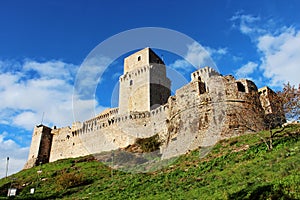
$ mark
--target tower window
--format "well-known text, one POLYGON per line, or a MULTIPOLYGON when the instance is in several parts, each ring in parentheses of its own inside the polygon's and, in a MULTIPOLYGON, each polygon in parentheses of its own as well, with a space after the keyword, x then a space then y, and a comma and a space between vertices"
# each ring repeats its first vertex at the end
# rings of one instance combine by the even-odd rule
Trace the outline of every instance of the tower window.
POLYGON ((243 84, 241 82, 237 82, 238 91, 243 92, 245 92, 245 88, 243 84))
POLYGON ((130 86, 134 85, 133 84, 133 80, 130 80, 130 86))
POLYGON ((138 61, 142 60, 141 59, 141 56, 138 56, 138 61))

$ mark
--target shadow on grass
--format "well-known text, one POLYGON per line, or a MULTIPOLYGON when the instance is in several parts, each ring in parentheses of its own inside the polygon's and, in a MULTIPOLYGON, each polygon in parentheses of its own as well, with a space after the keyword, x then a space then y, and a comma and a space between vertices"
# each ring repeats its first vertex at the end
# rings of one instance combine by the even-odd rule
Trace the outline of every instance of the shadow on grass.
POLYGON ((278 187, 275 189, 273 185, 269 184, 271 185, 260 185, 258 186, 256 185, 245 188, 235 193, 229 195, 228 198, 229 199, 244 200, 258 200, 273 199, 277 199, 294 200, 294 198, 291 198, 289 195, 285 194, 284 195, 284 190, 282 187, 278 187))

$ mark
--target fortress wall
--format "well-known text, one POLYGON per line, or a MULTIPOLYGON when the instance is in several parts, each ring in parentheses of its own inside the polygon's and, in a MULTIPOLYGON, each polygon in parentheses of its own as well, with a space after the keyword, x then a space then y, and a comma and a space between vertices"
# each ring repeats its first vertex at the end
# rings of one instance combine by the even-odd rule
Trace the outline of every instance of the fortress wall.
POLYGON ((68 127, 52 130, 53 140, 51 152, 50 162, 61 159, 72 157, 77 157, 91 154, 95 154, 100 152, 114 150, 119 148, 123 148, 134 143, 136 138, 146 138, 162 132, 166 131, 165 119, 168 107, 165 105, 149 112, 133 113, 126 115, 117 115, 112 118, 104 119, 94 118, 82 123, 82 127, 79 129, 72 129, 68 127))
POLYGON ((88 155, 88 153, 85 148, 80 138, 78 137, 74 137, 72 134, 71 128, 69 127, 62 127, 64 128, 54 129, 52 130, 53 138, 52 142, 52 146, 50 156, 50 162, 61 159, 81 156, 88 155))
POLYGON ((168 110, 168 104, 159 107, 153 110, 144 112, 130 112, 129 114, 117 115, 112 117, 99 119, 98 117, 88 120, 84 122, 80 125, 75 126, 81 128, 72 130, 72 136, 89 134, 93 132, 107 129, 112 126, 113 127, 118 127, 121 129, 128 130, 128 132, 141 132, 140 137, 147 137, 147 135, 152 135, 152 133, 148 134, 149 128, 154 126, 158 126, 156 122, 164 122, 166 118, 168 110))
POLYGON ((51 161, 69 157, 74 157, 102 152, 125 147, 134 143, 136 138, 144 138, 159 134, 160 138, 163 142, 161 149, 164 158, 170 157, 182 154, 203 145, 212 145, 221 138, 225 138, 240 134, 247 129, 252 128, 262 129, 263 125, 260 102, 256 91, 251 82, 242 80, 236 80, 232 77, 212 76, 206 80, 206 84, 209 91, 203 91, 202 84, 202 80, 195 80, 184 86, 176 91, 176 95, 169 98, 168 103, 150 111, 138 112, 133 111, 128 114, 119 114, 98 116, 85 122, 76 125, 79 129, 64 128, 59 130, 59 134, 54 132, 53 143, 53 151, 51 151, 51 161), (239 82, 245 87, 245 91, 239 91, 237 82, 239 82), (240 119, 247 116, 244 121, 240 119))
POLYGON ((224 79, 226 98, 225 97, 226 105, 226 117, 225 128, 222 132, 222 138, 227 138, 238 135, 248 131, 259 131, 265 129, 264 119, 264 115, 262 107, 261 107, 258 93, 256 85, 251 81, 243 79, 239 80, 235 80, 232 76, 226 76, 224 79))
POLYGON ((207 87, 209 92, 202 93, 199 84, 200 81, 195 80, 176 91, 176 96, 170 97, 168 103, 170 107, 169 115, 168 132, 163 157, 166 158, 178 155, 183 154, 200 146, 209 146, 222 139, 241 134, 248 130, 261 130, 264 128, 263 111, 259 100, 256 86, 253 82, 246 80, 236 80, 232 77, 225 78, 220 76, 212 76, 206 80, 207 87), (245 91, 239 91, 237 83, 238 81, 245 87, 245 91))
POLYGON ((201 122, 205 119, 207 119, 207 112, 202 112, 202 108, 209 108, 205 106, 201 106, 201 100, 205 99, 207 98, 207 94, 200 95, 199 90, 199 86, 198 82, 192 82, 185 86, 184 86, 176 91, 176 95, 169 98, 169 102, 168 103, 170 108, 169 111, 168 122, 167 124, 168 130, 165 137, 166 141, 162 149, 163 154, 163 158, 167 158, 186 153, 188 150, 193 149, 200 144, 203 138, 200 134, 199 128, 200 126, 205 127, 205 122, 201 122), (202 96, 202 98, 199 97, 202 96))

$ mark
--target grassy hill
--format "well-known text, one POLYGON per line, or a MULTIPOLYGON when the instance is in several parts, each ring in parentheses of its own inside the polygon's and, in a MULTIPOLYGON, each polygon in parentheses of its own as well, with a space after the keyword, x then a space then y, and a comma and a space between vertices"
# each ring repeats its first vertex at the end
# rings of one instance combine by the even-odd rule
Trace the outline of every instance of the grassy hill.
MULTIPOLYGON (((62 160, 22 171, 7 178, 0 180, 0 199, 6 199, 7 189, 11 187, 18 188, 18 194, 14 199, 115 199, 300 199, 300 126, 290 126, 273 141, 273 151, 268 151, 265 145, 257 134, 250 134, 221 141, 217 143, 204 158, 205 150, 200 149, 179 157, 169 166, 154 172, 133 174, 116 170, 112 172, 110 168, 90 156, 79 158, 62 160), (35 195, 29 192, 33 186, 36 190, 35 195), (39 170, 43 171, 37 174, 39 170)), ((267 132, 261 132, 260 135, 267 136, 267 132)))

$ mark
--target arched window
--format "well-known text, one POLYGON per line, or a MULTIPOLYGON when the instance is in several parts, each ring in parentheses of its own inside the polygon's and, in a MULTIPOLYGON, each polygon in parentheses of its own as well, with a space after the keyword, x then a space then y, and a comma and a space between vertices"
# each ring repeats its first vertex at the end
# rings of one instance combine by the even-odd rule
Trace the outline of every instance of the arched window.
POLYGON ((133 80, 130 80, 130 86, 134 85, 133 84, 133 80))

